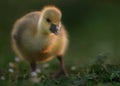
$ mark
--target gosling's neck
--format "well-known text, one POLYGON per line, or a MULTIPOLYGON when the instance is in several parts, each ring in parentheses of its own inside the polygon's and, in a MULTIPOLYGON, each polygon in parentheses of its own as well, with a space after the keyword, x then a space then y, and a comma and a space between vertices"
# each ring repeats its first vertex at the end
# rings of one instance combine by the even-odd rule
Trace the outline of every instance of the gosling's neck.
POLYGON ((48 36, 50 33, 46 31, 46 27, 45 29, 44 24, 42 21, 42 18, 40 18, 38 22, 37 31, 37 36, 48 36))

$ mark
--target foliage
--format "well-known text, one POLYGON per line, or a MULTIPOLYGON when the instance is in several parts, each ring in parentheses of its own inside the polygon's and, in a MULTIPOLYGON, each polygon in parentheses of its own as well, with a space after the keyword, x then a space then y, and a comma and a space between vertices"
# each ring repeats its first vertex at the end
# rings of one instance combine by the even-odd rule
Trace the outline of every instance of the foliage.
POLYGON ((30 69, 29 65, 25 62, 22 61, 18 62, 20 63, 16 62, 14 67, 13 70, 15 71, 11 72, 8 72, 4 70, 1 70, 0 73, 1 80, 0 81, 0 86, 32 86, 119 86, 120 84, 120 65, 106 64, 104 58, 106 58, 107 57, 103 55, 99 55, 97 59, 93 64, 88 67, 84 68, 78 68, 77 70, 73 70, 69 69, 69 77, 62 77, 55 79, 51 78, 49 73, 47 73, 51 71, 50 70, 42 67, 43 70, 47 72, 37 74, 39 75, 37 76, 40 77, 41 77, 41 81, 39 83, 35 83, 30 80, 30 69), (4 79, 1 78, 4 77, 4 79))

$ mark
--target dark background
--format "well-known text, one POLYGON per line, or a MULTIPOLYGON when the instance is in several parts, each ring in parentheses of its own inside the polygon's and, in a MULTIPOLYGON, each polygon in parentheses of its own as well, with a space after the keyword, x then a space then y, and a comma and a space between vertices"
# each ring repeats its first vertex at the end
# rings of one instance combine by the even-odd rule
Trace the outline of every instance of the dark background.
POLYGON ((91 63, 95 60, 96 60, 98 55, 101 54, 107 55, 107 57, 108 57, 106 62, 115 64, 120 63, 120 2, 116 0, 66 0, 0 0, 0 67, 2 67, 7 66, 9 62, 13 60, 15 56, 11 48, 10 39, 11 41, 10 36, 11 30, 15 21, 19 18, 27 13, 32 11, 41 10, 44 6, 49 5, 54 5, 61 9, 63 17, 62 16, 62 21, 65 26, 69 34, 69 36, 70 42, 68 51, 65 58, 66 64, 79 65, 87 65, 91 63))

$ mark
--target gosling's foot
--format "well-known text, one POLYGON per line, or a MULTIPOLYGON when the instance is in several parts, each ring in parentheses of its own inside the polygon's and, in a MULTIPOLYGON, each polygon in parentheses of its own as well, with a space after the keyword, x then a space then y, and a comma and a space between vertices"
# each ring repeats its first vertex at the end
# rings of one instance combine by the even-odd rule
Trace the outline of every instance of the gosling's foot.
POLYGON ((57 78, 64 77, 68 77, 68 75, 67 71, 63 70, 65 71, 61 70, 58 70, 58 71, 50 76, 53 78, 57 78))

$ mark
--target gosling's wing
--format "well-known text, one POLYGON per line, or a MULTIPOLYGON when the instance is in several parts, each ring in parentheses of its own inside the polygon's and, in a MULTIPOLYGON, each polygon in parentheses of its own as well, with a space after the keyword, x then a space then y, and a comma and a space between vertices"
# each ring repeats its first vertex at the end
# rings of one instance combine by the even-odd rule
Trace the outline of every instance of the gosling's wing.
POLYGON ((36 12, 38 11, 29 13, 16 21, 16 23, 14 25, 12 32, 12 36, 14 40, 18 43, 20 43, 20 42, 22 38, 21 38, 24 33, 28 31, 25 30, 29 30, 27 29, 32 30, 29 32, 33 32, 37 26, 39 18, 40 18, 40 12, 36 12))

